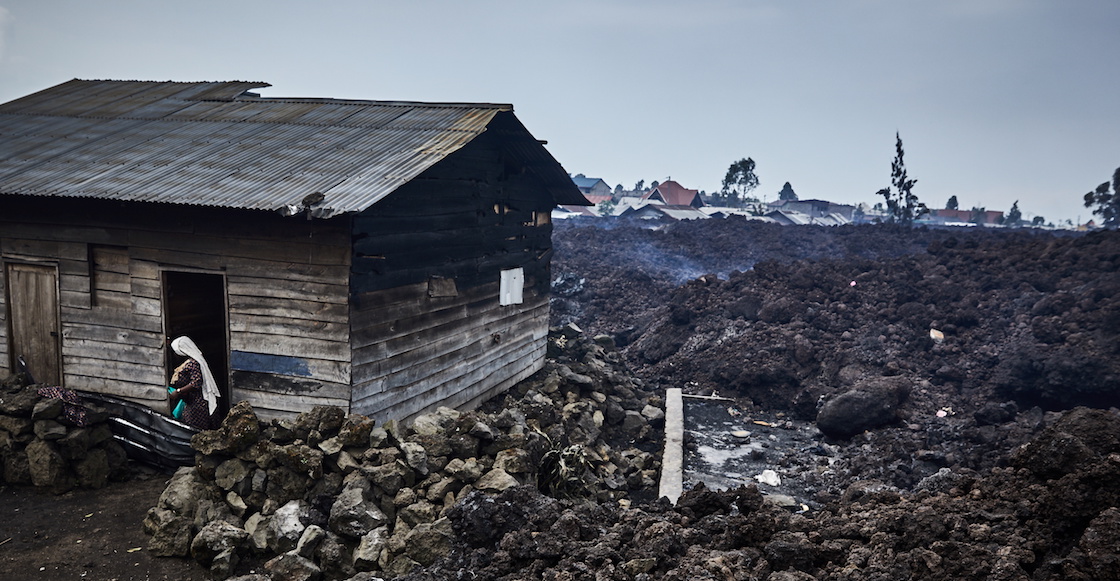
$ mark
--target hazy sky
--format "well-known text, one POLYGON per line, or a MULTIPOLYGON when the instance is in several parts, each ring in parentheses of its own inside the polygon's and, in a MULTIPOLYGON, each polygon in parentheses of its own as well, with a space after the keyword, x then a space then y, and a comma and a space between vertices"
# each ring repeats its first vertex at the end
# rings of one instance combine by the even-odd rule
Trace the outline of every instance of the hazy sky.
POLYGON ((520 119, 570 172, 600 177, 612 185, 671 178, 690 188, 716 191, 730 163, 745 156, 756 160, 762 198, 773 199, 787 180, 802 199, 819 198, 848 203, 881 201, 874 193, 889 184, 895 132, 900 132, 916 194, 931 207, 941 207, 954 194, 963 208, 979 206, 1006 211, 1017 198, 1025 217, 1041 215, 1052 221, 1090 217, 1080 198, 1120 167, 1120 0, 841 0, 812 2, 795 0, 363 1, 300 2, 276 0, 104 1, 0 0, 0 103, 73 79, 242 80, 270 82, 263 96, 512 103, 520 119))

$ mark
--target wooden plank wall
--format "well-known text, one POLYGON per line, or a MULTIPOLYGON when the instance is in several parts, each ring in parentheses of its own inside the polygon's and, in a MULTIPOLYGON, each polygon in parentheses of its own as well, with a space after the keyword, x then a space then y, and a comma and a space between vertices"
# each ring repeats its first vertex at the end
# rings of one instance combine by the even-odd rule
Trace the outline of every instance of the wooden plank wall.
POLYGON ((442 305, 436 304, 442 299, 429 299, 425 291, 396 303, 403 312, 420 305, 433 306, 432 312, 410 316, 380 314, 389 317, 388 323, 375 314, 355 319, 355 326, 382 321, 355 332, 355 343, 373 340, 381 330, 388 336, 355 350, 353 410, 379 419, 406 418, 442 405, 466 409, 482 400, 482 395, 510 387, 509 378, 525 377, 542 367, 548 326, 548 299, 533 292, 522 305, 500 307, 496 298, 497 285, 485 285, 442 305))
MULTIPOLYGON (((153 405, 161 399, 160 386, 164 381, 162 359, 162 322, 158 313, 150 313, 150 306, 140 297, 116 296, 105 306, 93 307, 91 278, 104 273, 105 264, 98 265, 91 259, 90 246, 108 245, 115 246, 127 240, 127 231, 97 227, 82 227, 52 220, 55 214, 44 208, 21 216, 18 203, 5 212, 0 250, 6 260, 52 263, 58 265, 62 356, 62 383, 67 387, 121 396, 153 405)), ((113 270, 127 270, 128 265, 121 265, 118 253, 113 256, 113 270)))
MULTIPOLYGON (((10 357, 8 349, 8 343, 7 296, 6 269, 0 260, 0 377, 5 377, 10 374, 12 370, 9 363, 10 357)), ((2 236, 0 236, 0 245, 2 245, 2 236)))
POLYGON ((349 329, 348 324, 349 232, 345 221, 308 221, 259 213, 180 207, 156 207, 87 201, 20 198, 0 216, 0 248, 6 258, 56 261, 59 265, 64 383, 67 387, 122 396, 162 411, 166 400, 165 343, 162 306, 162 271, 183 270, 224 274, 229 310, 229 346, 231 351, 302 360, 307 373, 295 379, 265 372, 232 373, 231 402, 250 400, 263 417, 287 414, 319 404, 349 405, 349 329))
POLYGON ((496 140, 485 134, 354 219, 353 311, 351 315, 353 356, 353 411, 379 419, 406 418, 442 405, 467 409, 540 369, 543 364, 548 323, 549 260, 551 253, 551 200, 523 169, 508 162, 496 140), (500 271, 518 267, 525 269, 524 303, 501 307, 498 298, 500 271))

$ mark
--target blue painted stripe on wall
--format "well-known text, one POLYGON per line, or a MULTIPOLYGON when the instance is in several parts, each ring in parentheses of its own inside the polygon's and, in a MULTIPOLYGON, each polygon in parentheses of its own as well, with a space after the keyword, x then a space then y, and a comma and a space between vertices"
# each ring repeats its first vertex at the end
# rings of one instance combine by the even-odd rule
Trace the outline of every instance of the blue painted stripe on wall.
POLYGON ((270 373, 294 376, 310 377, 311 373, 307 361, 299 357, 263 354, 240 351, 231 351, 230 360, 230 365, 233 370, 270 373))

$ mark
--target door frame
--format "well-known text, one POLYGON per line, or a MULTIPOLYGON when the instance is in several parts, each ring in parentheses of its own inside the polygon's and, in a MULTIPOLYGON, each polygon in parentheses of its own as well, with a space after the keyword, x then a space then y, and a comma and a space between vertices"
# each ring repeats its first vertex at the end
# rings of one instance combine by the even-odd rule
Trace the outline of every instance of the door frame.
POLYGON ((229 358, 231 354, 228 280, 227 273, 223 270, 217 270, 171 266, 160 266, 159 272, 162 328, 164 339, 164 355, 165 379, 169 381, 174 369, 173 361, 175 356, 169 345, 174 338, 171 332, 171 301, 168 294, 172 290, 168 282, 168 275, 174 276, 179 274, 216 276, 220 278, 222 317, 222 339, 225 351, 221 355, 222 364, 220 369, 215 364, 219 359, 203 350, 203 356, 207 358, 207 363, 219 384, 220 396, 216 414, 219 421, 232 406, 230 399, 232 388, 232 378, 229 358))

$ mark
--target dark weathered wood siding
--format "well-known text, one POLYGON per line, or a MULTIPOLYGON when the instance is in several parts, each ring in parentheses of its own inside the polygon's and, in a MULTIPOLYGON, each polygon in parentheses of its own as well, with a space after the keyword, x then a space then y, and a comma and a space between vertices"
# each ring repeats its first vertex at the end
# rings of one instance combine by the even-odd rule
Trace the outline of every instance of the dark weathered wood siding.
MULTIPOLYGON (((162 277, 163 271, 196 271, 223 275, 226 287, 232 401, 249 400, 263 417, 303 410, 318 404, 348 406, 351 356, 348 318, 350 239, 347 219, 309 221, 259 212, 143 204, 124 204, 97 200, 5 197, 0 215, 0 252, 4 261, 56 264, 59 272, 63 384, 71 388, 119 395, 162 410, 166 396, 166 361, 162 277)), ((10 365, 6 319, 0 331, 1 365, 10 365)))
POLYGON ((468 407, 534 373, 543 363, 548 321, 549 262, 551 251, 550 199, 520 166, 512 163, 492 136, 485 134, 353 219, 354 250, 352 283, 353 411, 380 418, 407 417, 437 406, 468 407), (519 267, 525 269, 524 301, 520 304, 501 306, 498 298, 500 271, 519 267))
MULTIPOLYGON (((0 376, 7 376, 13 371, 10 366, 10 360, 11 356, 9 352, 8 341, 9 327, 7 317, 8 308, 7 301, 7 283, 4 265, 0 263, 0 376)), ((0 246, 2 243, 2 231, 0 231, 0 246)), ((3 257, 2 248, 0 248, 0 257, 3 257)))

